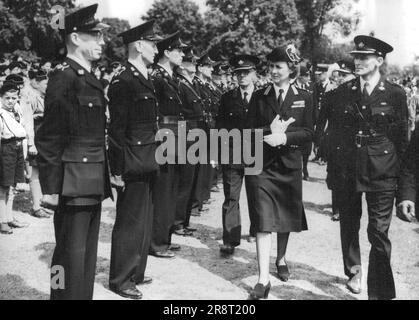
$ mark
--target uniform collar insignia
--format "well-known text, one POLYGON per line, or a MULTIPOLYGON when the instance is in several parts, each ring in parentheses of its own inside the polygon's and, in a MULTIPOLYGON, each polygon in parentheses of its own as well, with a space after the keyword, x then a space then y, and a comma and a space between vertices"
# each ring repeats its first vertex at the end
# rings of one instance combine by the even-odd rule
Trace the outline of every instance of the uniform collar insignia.
POLYGON ((85 73, 83 69, 79 69, 77 72, 79 76, 80 75, 81 76, 85 74, 85 73))
POLYGON ((385 91, 384 82, 381 82, 380 85, 379 90, 381 91, 385 91))
POLYGON ((272 85, 269 85, 266 89, 264 93, 264 94, 266 97, 269 93, 272 87, 272 85))
POLYGON ((138 72, 134 72, 134 76, 138 77, 139 75, 139 73, 138 72))

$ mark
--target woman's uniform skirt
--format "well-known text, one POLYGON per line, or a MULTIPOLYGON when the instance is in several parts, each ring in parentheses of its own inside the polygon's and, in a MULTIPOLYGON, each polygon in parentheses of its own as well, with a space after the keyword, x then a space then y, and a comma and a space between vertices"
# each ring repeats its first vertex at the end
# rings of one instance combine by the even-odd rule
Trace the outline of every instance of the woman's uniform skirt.
POLYGON ((306 217, 302 199, 302 174, 301 170, 292 170, 285 167, 282 162, 277 160, 267 167, 263 169, 261 175, 249 176, 249 183, 251 190, 250 194, 252 198, 249 202, 249 211, 253 210, 257 216, 258 226, 258 232, 275 232, 279 233, 298 232, 308 230, 306 217))

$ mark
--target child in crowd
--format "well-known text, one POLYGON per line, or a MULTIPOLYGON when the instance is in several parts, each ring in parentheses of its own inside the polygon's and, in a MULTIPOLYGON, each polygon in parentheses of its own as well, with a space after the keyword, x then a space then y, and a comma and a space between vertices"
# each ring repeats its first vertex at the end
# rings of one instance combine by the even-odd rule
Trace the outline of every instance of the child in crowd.
POLYGON ((19 88, 14 82, 5 81, 0 89, 0 135, 1 139, 0 146, 0 233, 5 234, 13 234, 12 228, 21 228, 29 226, 13 218, 12 209, 14 194, 13 189, 17 183, 21 183, 25 181, 24 176, 24 159, 22 142, 27 136, 26 132, 21 123, 22 116, 16 106, 19 99, 19 88))

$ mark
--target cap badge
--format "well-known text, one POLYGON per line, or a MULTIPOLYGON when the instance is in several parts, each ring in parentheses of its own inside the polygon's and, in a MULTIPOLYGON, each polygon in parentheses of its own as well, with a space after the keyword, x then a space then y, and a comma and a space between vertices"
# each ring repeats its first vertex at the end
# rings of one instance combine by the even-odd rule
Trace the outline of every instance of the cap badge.
POLYGON ((354 91, 358 90, 359 89, 355 86, 353 86, 352 89, 354 91))
POLYGON ((297 51, 296 47, 292 44, 291 44, 287 46, 286 51, 287 54, 290 60, 294 63, 298 63, 302 60, 301 59, 298 54, 297 51))
POLYGON ((366 46, 365 45, 363 42, 360 42, 358 45, 359 48, 362 49, 366 46))
POLYGON ((243 60, 239 60, 238 63, 239 65, 243 65, 244 63, 244 61, 243 60))

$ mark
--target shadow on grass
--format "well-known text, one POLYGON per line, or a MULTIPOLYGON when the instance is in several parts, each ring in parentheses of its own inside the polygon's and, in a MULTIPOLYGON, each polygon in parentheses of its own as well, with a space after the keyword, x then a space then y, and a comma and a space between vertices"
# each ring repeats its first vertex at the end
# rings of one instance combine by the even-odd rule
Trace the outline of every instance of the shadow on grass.
POLYGON ((0 300, 49 300, 49 295, 27 285, 23 278, 18 275, 10 274, 0 275, 0 300))
MULTIPOLYGON (((234 256, 226 257, 221 256, 219 250, 220 245, 216 239, 218 234, 222 233, 222 229, 213 228, 199 224, 194 226, 199 230, 196 233, 200 241, 210 249, 197 248, 183 245, 181 251, 177 253, 178 256, 191 262, 199 265, 199 266, 249 292, 252 288, 243 282, 243 279, 257 275, 258 271, 256 257, 254 253, 236 247, 234 256)), ((295 262, 289 262, 291 273, 290 282, 281 286, 273 286, 272 293, 278 298, 287 300, 291 299, 306 300, 331 300, 335 299, 342 300, 357 300, 345 290, 339 287, 345 284, 345 279, 327 274, 309 265, 295 262), (308 282, 324 294, 316 293, 293 285, 293 280, 308 282)), ((271 257, 271 274, 274 278, 276 272, 275 263, 275 258, 271 257)))

